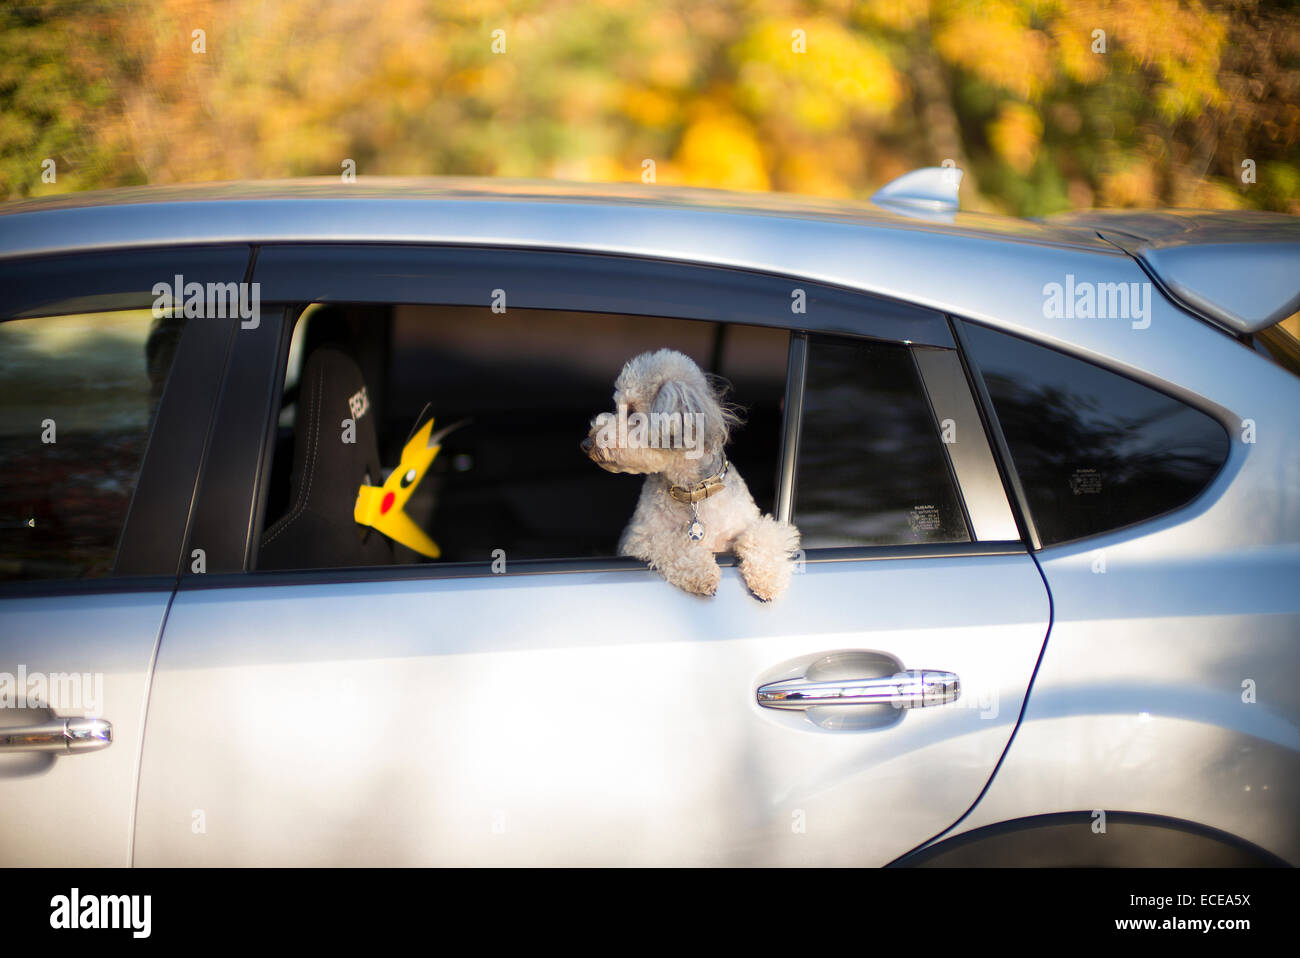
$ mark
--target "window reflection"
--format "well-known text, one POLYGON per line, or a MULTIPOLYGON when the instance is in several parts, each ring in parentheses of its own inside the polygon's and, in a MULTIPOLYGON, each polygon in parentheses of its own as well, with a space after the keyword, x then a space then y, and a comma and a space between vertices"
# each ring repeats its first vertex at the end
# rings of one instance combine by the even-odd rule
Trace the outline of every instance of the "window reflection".
POLYGON ((108 576, 142 460, 152 418, 170 365, 180 320, 154 319, 149 310, 16 320, 0 323, 0 462, 0 578, 62 578, 108 576))
POLYGON ((809 339, 794 515, 805 548, 969 541, 969 537, 938 434, 907 346, 814 336, 809 339))
POLYGON ((967 324, 966 328, 974 359, 980 367, 1044 544, 1061 542, 1125 526, 1169 511, 1190 501, 1212 480, 1226 459, 1229 439, 1223 427, 1211 417, 1173 398, 1097 366, 1005 334, 967 324))

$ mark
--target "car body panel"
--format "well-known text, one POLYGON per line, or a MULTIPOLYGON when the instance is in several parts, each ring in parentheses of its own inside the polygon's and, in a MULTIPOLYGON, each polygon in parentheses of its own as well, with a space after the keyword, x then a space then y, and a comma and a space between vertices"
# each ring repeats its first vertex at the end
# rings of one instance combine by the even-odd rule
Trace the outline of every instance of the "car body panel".
POLYGON ((181 589, 171 612, 154 682, 142 772, 137 865, 608 864, 884 864, 957 819, 979 794, 1006 746, 1046 633, 1049 601, 1033 560, 1024 554, 809 563, 781 601, 761 605, 748 595, 735 567, 726 568, 718 596, 708 600, 672 590, 649 570, 278 586, 270 573, 255 587, 181 589), (754 691, 778 669, 838 650, 880 650, 906 667, 953 670, 963 683, 957 703, 893 711, 888 728, 826 731, 798 714, 758 707, 754 691), (206 815, 206 834, 191 833, 196 809, 206 815))
POLYGON ((1036 814, 1079 810, 1142 811, 1211 826, 1269 850, 1292 864, 1300 864, 1300 762, 1300 699, 1292 681, 1300 623, 1293 598, 1300 548, 1283 546, 1181 562, 1140 542, 1044 550, 1039 559, 1052 590, 1055 611, 1051 636, 1013 746, 981 802, 951 835, 1036 814), (1104 554, 1105 573, 1093 571, 1104 554))
MULTIPOLYGON (((1227 464, 1203 494, 1180 511, 1125 529, 1036 553, 1053 599, 1053 628, 1022 721, 1006 759, 978 805, 946 838, 987 825, 1042 813, 1084 810, 1141 811, 1203 824, 1240 837, 1300 865, 1300 711, 1300 698, 1291 681, 1300 647, 1300 604, 1295 583, 1300 572, 1300 381, 1258 354, 1233 342, 1214 348, 1214 330, 1194 322, 1185 326, 1180 381, 1204 408, 1212 398, 1232 440, 1227 464)), ((1135 339, 1185 322, 1184 315, 1159 302, 1150 329, 1131 333, 1135 339)), ((1171 360, 1171 341, 1151 358, 1171 360)))
MULTIPOLYGON (((6 815, 0 834, 0 862, 7 866, 125 867, 131 863, 137 779, 152 666, 171 596, 170 588, 152 591, 0 598, 0 668, 17 680, 21 671, 29 677, 76 673, 85 676, 75 704, 92 708, 58 708, 58 717, 95 716, 112 722, 113 744, 104 750, 74 756, 32 752, 0 756, 0 804, 6 815)), ((55 716, 49 708, 0 708, 0 721, 8 728, 35 725, 55 716)))

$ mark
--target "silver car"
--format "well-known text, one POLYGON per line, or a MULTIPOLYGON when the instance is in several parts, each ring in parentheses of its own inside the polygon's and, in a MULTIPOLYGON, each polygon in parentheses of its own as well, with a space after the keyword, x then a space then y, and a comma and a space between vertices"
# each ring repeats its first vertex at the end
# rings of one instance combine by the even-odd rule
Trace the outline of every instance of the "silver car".
POLYGON ((677 865, 1300 864, 1300 351, 1300 219, 1264 213, 1089 213, 1033 222, 958 212, 956 170, 911 173, 863 204, 671 189, 451 180, 312 181, 126 190, 9 204, 0 217, 0 865, 677 865), (577 447, 626 358, 667 345, 726 379, 748 418, 729 451, 762 508, 797 524, 804 538, 791 588, 771 604, 749 596, 729 556, 716 597, 686 595, 613 547, 636 501, 637 481, 596 470, 577 447), (426 411, 451 431, 404 510, 439 546, 437 559, 419 555, 353 515, 359 487, 392 481, 407 439, 426 411))

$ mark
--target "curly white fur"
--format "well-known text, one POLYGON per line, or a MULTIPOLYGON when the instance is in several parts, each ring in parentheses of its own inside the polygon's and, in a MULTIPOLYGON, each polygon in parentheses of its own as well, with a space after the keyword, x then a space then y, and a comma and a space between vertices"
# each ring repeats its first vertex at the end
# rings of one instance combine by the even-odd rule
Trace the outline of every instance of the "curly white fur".
POLYGON ((624 367, 615 384, 615 402, 632 413, 657 413, 699 417, 704 429, 695 448, 639 448, 600 441, 603 425, 599 418, 592 422, 591 432, 581 446, 596 463, 610 472, 647 474, 636 509, 619 542, 618 553, 643 559, 676 586, 699 595, 715 595, 721 575, 714 553, 735 551, 742 575, 752 594, 765 601, 777 597, 789 584, 800 539, 796 527, 761 514, 739 472, 730 465, 721 490, 697 504, 698 518, 706 531, 703 540, 691 541, 687 531, 695 516, 690 505, 671 498, 670 485, 689 487, 718 471, 724 461, 724 450, 731 428, 740 421, 736 411, 723 404, 719 391, 688 356, 665 349, 632 358, 624 367))

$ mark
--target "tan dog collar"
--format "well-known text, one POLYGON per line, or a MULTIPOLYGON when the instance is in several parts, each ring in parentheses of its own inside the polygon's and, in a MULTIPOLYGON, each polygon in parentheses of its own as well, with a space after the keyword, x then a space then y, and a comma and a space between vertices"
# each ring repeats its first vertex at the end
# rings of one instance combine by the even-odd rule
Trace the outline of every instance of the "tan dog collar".
POLYGON ((707 499, 724 489, 726 475, 729 468, 729 462, 724 458, 722 468, 716 473, 690 486, 671 485, 668 491, 670 496, 675 500, 683 503, 694 504, 707 499))

